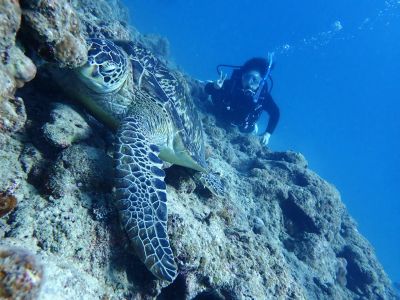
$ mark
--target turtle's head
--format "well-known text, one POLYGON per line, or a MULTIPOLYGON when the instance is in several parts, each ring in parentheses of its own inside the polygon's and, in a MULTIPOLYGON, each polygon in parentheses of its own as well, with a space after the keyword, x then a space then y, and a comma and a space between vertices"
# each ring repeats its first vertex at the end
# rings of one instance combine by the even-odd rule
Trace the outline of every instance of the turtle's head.
POLYGON ((127 55, 117 46, 109 40, 99 39, 87 39, 88 47, 88 60, 86 64, 76 70, 76 72, 80 80, 90 89, 97 93, 108 93, 116 91, 121 88, 127 77, 129 72, 127 55))

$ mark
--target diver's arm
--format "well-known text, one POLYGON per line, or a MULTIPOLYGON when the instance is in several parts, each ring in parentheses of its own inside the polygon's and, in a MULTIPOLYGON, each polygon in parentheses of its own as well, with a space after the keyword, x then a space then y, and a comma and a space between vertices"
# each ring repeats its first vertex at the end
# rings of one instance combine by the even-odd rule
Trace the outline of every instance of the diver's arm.
POLYGON ((210 81, 212 82, 208 82, 205 86, 204 89, 206 93, 206 94, 214 96, 212 95, 215 95, 217 92, 218 94, 218 90, 214 88, 214 82, 210 81))
POLYGON ((269 142, 269 140, 271 136, 271 134, 267 132, 266 132, 261 136, 260 141, 262 145, 267 146, 269 142))
POLYGON ((215 91, 221 90, 228 75, 221 72, 220 73, 220 78, 213 82, 211 81, 206 84, 205 89, 206 93, 211 95, 215 94, 215 91))
POLYGON ((219 89, 218 90, 222 88, 225 81, 227 77, 227 74, 224 74, 222 71, 218 74, 220 75, 219 79, 214 82, 214 85, 215 89, 219 89))
POLYGON ((273 133, 276 127, 280 117, 280 112, 278 107, 269 93, 268 92, 264 94, 263 104, 263 108, 269 115, 269 119, 266 131, 260 138, 260 141, 262 145, 267 146, 272 133, 273 133))
POLYGON ((265 98, 263 104, 263 109, 266 110, 269 115, 269 119, 267 128, 266 133, 268 133, 271 135, 274 131, 279 121, 280 117, 280 111, 277 105, 269 93, 266 93, 265 98))
POLYGON ((231 80, 229 79, 224 81, 222 86, 221 88, 217 88, 215 82, 211 81, 206 84, 204 88, 206 94, 211 95, 213 99, 213 101, 220 101, 217 99, 221 99, 225 97, 230 92, 228 92, 231 86, 231 80))

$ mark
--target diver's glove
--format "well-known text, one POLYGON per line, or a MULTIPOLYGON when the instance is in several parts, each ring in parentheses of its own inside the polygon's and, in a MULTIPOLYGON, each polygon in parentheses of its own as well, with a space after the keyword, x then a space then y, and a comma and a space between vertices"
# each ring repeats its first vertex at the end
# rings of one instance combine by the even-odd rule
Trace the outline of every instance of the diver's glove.
POLYGON ((225 80, 226 80, 227 76, 227 74, 225 74, 222 72, 220 72, 220 75, 219 79, 214 82, 214 88, 217 89, 221 89, 225 80))
POLYGON ((271 134, 267 132, 261 136, 260 141, 263 146, 267 146, 269 142, 269 138, 270 140, 271 134))

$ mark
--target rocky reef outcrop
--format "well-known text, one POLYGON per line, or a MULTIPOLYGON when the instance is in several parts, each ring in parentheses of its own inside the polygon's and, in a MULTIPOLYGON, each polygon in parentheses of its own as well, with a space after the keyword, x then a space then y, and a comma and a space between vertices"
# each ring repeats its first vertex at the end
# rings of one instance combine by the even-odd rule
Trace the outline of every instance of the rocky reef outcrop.
POLYGON ((24 53, 20 47, 16 44, 16 35, 19 29, 21 22, 21 10, 18 1, 1 0, 0 3, 0 116, 0 131, 5 132, 12 132, 21 128, 24 124, 26 117, 24 106, 22 99, 14 96, 16 89, 22 87, 24 83, 33 79, 36 73, 36 67, 31 60, 24 53))
POLYGON ((23 15, 23 22, 22 35, 25 35, 24 39, 30 40, 30 47, 47 60, 52 61, 63 67, 78 67, 84 64, 87 59, 87 50, 85 41, 79 18, 69 1, 39 0, 41 1, 23 0, 19 2, 21 3, 23 15))
MULTIPOLYGON (((169 236, 179 270, 178 278, 170 286, 155 279, 134 254, 120 225, 113 203, 112 169, 112 132, 88 114, 54 84, 46 70, 46 62, 69 68, 84 64, 86 57, 84 38, 90 36, 118 39, 139 39, 160 56, 165 56, 169 45, 164 39, 152 36, 144 37, 128 25, 127 11, 118 0, 85 1, 37 1, 0 1, 9 20, 15 20, 13 30, 0 21, 4 49, 15 48, 25 62, 16 65, 27 67, 23 76, 10 67, 19 60, 10 54, 8 62, 0 66, 0 71, 7 74, 9 80, 0 83, 1 92, 7 95, 0 103, 20 103, 11 115, 20 119, 11 130, 0 129, 0 298, 13 299, 396 299, 395 293, 371 246, 358 231, 334 187, 308 168, 306 159, 297 152, 273 152, 261 147, 257 139, 218 126, 213 117, 204 112, 204 97, 201 84, 187 76, 194 99, 201 110, 207 142, 208 161, 212 168, 220 173, 229 194, 221 200, 196 183, 192 171, 174 165, 166 170, 169 215, 168 220, 169 236), (38 70, 36 78, 14 94, 16 89, 35 75, 36 63, 38 70)), ((0 109, 1 124, 7 124, 8 117, 0 109)))

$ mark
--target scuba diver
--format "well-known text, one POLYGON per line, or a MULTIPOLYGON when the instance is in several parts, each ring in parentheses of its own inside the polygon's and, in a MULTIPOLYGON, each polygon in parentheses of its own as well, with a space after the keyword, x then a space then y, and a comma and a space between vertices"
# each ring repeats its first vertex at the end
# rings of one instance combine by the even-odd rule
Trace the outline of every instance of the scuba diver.
POLYGON ((273 55, 270 54, 268 60, 261 58, 253 58, 249 60, 242 66, 218 65, 217 70, 220 75, 219 79, 214 82, 208 82, 205 86, 205 92, 212 97, 213 111, 217 118, 221 120, 226 121, 230 124, 238 127, 241 132, 253 134, 260 137, 261 144, 268 145, 269 140, 277 125, 280 115, 279 109, 270 94, 271 89, 268 89, 267 80, 272 80, 270 76, 273 55), (230 67, 235 68, 231 75, 230 79, 226 80, 227 75, 221 72, 220 67, 230 67))

